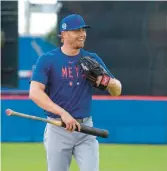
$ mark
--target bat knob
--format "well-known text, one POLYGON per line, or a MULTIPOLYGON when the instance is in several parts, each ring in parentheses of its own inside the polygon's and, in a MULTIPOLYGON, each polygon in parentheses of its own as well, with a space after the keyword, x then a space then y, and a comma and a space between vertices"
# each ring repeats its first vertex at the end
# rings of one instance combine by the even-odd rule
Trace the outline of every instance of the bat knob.
POLYGON ((9 116, 12 114, 12 110, 10 109, 6 109, 5 113, 9 116))

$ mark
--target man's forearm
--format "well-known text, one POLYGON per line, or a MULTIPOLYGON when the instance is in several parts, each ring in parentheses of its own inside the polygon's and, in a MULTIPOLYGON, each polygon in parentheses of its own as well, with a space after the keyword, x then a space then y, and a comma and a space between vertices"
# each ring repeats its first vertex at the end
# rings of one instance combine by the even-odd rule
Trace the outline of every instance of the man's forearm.
POLYGON ((119 80, 111 78, 107 87, 107 89, 110 94, 110 95, 115 96, 119 96, 120 95, 122 90, 122 86, 119 80))
POLYGON ((35 89, 37 90, 30 91, 29 97, 40 107, 45 110, 50 112, 54 114, 57 114, 61 116, 62 114, 66 112, 65 110, 53 102, 48 96, 45 92, 39 89, 35 89))

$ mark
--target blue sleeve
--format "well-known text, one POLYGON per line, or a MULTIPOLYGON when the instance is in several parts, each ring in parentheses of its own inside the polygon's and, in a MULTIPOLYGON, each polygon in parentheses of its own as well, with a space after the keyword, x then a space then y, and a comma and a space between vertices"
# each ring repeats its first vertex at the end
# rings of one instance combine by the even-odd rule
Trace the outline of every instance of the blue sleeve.
POLYGON ((102 60, 97 54, 93 53, 92 54, 92 55, 96 60, 107 72, 110 76, 112 78, 114 78, 114 75, 112 74, 111 73, 102 60))
POLYGON ((45 55, 44 55, 40 57, 39 57, 37 61, 36 65, 33 71, 32 78, 31 76, 31 81, 36 81, 41 83, 45 85, 47 84, 50 70, 51 66, 51 64, 49 56, 45 55))

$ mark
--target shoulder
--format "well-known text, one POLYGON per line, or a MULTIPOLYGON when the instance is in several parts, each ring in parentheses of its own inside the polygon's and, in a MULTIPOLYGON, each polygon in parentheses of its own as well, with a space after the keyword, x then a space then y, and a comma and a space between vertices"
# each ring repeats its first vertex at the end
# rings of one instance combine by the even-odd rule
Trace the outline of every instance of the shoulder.
POLYGON ((60 53, 60 48, 55 48, 57 49, 54 49, 45 53, 40 57, 44 57, 42 56, 47 57, 52 57, 52 58, 56 56, 58 56, 56 55, 60 53))
POLYGON ((84 50, 85 49, 81 49, 81 50, 83 54, 83 56, 90 56, 96 59, 100 59, 98 58, 102 59, 97 55, 97 53, 92 52, 84 50))
POLYGON ((83 56, 89 56, 93 58, 97 61, 101 63, 102 61, 101 57, 98 57, 100 56, 96 53, 88 51, 82 49, 83 56))
POLYGON ((55 58, 59 52, 59 48, 57 48, 55 49, 42 54, 38 59, 38 61, 52 62, 55 58))

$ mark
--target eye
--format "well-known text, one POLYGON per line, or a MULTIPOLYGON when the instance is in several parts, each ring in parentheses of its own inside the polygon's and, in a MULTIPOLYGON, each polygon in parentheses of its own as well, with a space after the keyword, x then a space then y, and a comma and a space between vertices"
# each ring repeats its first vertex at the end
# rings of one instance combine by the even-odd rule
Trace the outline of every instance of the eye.
POLYGON ((81 29, 77 29, 76 32, 85 32, 87 30, 84 28, 79 28, 81 29))
POLYGON ((80 31, 85 32, 86 32, 86 29, 85 28, 81 28, 80 31))

